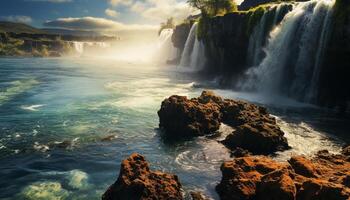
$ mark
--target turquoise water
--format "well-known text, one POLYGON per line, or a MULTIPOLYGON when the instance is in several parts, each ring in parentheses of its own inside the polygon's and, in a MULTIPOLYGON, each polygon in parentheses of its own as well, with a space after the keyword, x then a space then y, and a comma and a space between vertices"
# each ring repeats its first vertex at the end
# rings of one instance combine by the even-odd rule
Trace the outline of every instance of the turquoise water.
POLYGON ((196 96, 206 87, 214 88, 215 92, 226 97, 246 99, 267 106, 277 118, 285 133, 293 150, 277 153, 274 158, 285 161, 292 154, 310 154, 325 148, 336 153, 347 140, 348 121, 322 109, 281 98, 216 89, 213 83, 200 81, 193 73, 170 66, 158 66, 154 64, 123 62, 112 60, 81 58, 44 59, 36 58, 18 59, 2 58, 0 64, 0 199, 99 199, 108 186, 114 182, 118 176, 120 162, 134 152, 138 152, 146 156, 152 168, 178 174, 186 193, 192 190, 202 191, 216 200, 215 186, 221 178, 219 168, 222 161, 229 159, 229 151, 218 142, 233 129, 224 125, 220 129, 221 136, 214 138, 201 137, 185 141, 167 141, 158 130, 158 119, 157 112, 163 99, 173 94, 196 96), (199 88, 200 83, 205 86, 199 88))

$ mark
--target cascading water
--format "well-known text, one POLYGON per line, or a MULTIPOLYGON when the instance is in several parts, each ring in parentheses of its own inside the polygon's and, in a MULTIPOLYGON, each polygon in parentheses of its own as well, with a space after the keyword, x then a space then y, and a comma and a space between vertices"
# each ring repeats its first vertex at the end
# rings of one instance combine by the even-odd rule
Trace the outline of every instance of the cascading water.
POLYGON ((181 57, 180 66, 189 66, 191 62, 191 56, 194 46, 194 45, 196 38, 197 23, 194 23, 192 26, 186 41, 183 52, 181 57))
POLYGON ((199 70, 202 69, 205 64, 206 60, 205 55, 205 47, 202 41, 201 41, 196 38, 195 41, 192 53, 191 54, 191 60, 190 67, 193 69, 199 70))
POLYGON ((289 4, 280 3, 280 4, 272 6, 267 10, 265 10, 261 19, 260 20, 259 24, 254 28, 253 32, 250 37, 247 58, 248 58, 247 62, 249 66, 255 66, 259 64, 261 62, 265 55, 264 50, 264 45, 265 47, 267 41, 267 37, 271 29, 280 23, 284 16, 289 10, 291 8, 289 4))
POLYGON ((194 23, 191 29, 185 44, 184 50, 181 57, 180 66, 186 67, 190 67, 192 69, 198 70, 202 69, 205 64, 206 60, 205 55, 205 48, 204 43, 197 38, 197 23, 194 23))
POLYGON ((71 42, 71 45, 77 54, 81 55, 85 53, 86 48, 102 48, 102 49, 110 47, 110 45, 108 43, 104 42, 86 42, 75 41, 71 42))
POLYGON ((178 56, 178 49, 174 47, 172 41, 173 29, 163 29, 159 36, 158 45, 158 49, 156 57, 157 61, 164 62, 162 63, 176 59, 178 56))
POLYGON ((80 42, 74 41, 73 44, 75 51, 79 54, 83 54, 84 50, 84 42, 80 42))
MULTIPOLYGON (((278 26, 274 27, 270 34, 265 51, 265 57, 256 67, 250 68, 247 72, 248 78, 243 85, 243 88, 255 88, 262 92, 275 93, 292 96, 301 100, 305 100, 312 99, 316 93, 320 68, 320 61, 327 43, 329 33, 332 9, 335 0, 313 0, 308 2, 296 3, 291 11, 285 15, 282 21, 278 26)), ((263 17, 260 23, 264 23, 263 17)), ((253 62, 257 61, 253 58, 253 62)))

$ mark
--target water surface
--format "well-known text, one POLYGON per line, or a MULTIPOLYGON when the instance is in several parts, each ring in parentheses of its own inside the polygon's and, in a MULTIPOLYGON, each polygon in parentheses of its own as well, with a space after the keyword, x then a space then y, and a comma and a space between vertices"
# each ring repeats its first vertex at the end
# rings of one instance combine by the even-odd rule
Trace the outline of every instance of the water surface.
MULTIPOLYGON (((0 198, 9 199, 99 199, 108 186, 115 181, 118 175, 121 161, 134 152, 138 152, 146 156, 152 168, 178 174, 186 192, 198 189, 216 200, 215 186, 221 177, 219 168, 222 161, 230 159, 230 152, 218 142, 231 132, 233 128, 223 125, 220 130, 221 136, 214 138, 201 137, 190 140, 173 142, 164 138, 158 129, 158 119, 157 112, 163 99, 173 94, 186 95, 192 97, 198 96, 205 87, 213 87, 212 83, 199 80, 194 74, 173 66, 158 66, 154 64, 136 63, 123 61, 82 58, 43 59, 35 58, 17 59, 2 58, 0 64, 0 198), (203 88, 197 86, 203 84, 203 88)), ((284 98, 215 89, 217 93, 225 97, 244 99, 267 106, 272 114, 276 116, 293 149, 275 154, 276 160, 285 160, 294 154, 302 154, 311 155, 321 149, 326 148, 333 152, 339 152, 341 146, 348 140, 345 136, 348 129, 349 120, 339 118, 331 112, 316 107, 295 102, 284 98)))

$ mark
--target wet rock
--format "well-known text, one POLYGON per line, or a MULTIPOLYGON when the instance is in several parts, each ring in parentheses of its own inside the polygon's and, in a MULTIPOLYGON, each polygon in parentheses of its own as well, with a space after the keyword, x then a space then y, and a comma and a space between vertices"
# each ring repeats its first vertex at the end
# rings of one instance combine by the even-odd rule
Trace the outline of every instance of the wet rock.
POLYGON ((192 192, 190 193, 192 200, 210 200, 208 198, 204 196, 201 192, 192 192))
POLYGON ((233 148, 240 147, 248 150, 255 154, 267 154, 272 153, 279 150, 283 150, 288 148, 288 144, 283 132, 276 124, 272 124, 260 122, 256 123, 248 123, 240 126, 231 134, 227 136, 223 143, 227 146, 232 149, 233 148))
POLYGON ((200 98, 187 99, 187 97, 181 96, 172 96, 162 102, 161 108, 158 112, 160 122, 159 126, 164 129, 167 135, 176 136, 198 136, 203 135, 210 134, 214 132, 219 129, 221 120, 221 116, 220 107, 217 103, 210 101, 211 96, 205 96, 204 92, 200 98))
POLYGON ((342 151, 342 155, 343 154, 347 156, 350 156, 350 145, 345 147, 344 147, 342 151))
POLYGON ((279 200, 314 200, 312 199, 325 200, 331 199, 340 200, 346 200, 350 199, 350 190, 349 186, 350 168, 349 156, 341 154, 331 154, 326 151, 321 151, 315 155, 315 157, 311 159, 301 156, 292 157, 288 162, 278 162, 264 156, 249 156, 235 159, 231 161, 225 161, 221 167, 223 177, 220 183, 216 188, 222 200, 230 199, 231 200, 245 199, 249 200, 256 199, 260 200, 264 199, 279 200))
POLYGON ((314 165, 313 165, 312 161, 311 161, 306 158, 302 156, 296 156, 294 157, 293 157, 288 161, 291 165, 297 174, 299 174, 303 176, 311 178, 313 177, 317 177, 317 172, 314 165))
POLYGON ((222 200, 235 200, 252 199, 256 198, 257 191, 257 187, 258 183, 260 183, 263 176, 272 172, 279 170, 288 169, 289 165, 282 163, 276 162, 269 158, 264 156, 256 157, 250 156, 250 157, 237 158, 232 161, 228 161, 223 163, 221 167, 222 175, 222 179, 220 183, 216 188, 219 195, 222 200))
POLYGON ((128 158, 122 162, 119 176, 116 182, 112 185, 107 190, 102 197, 103 200, 147 200, 151 199, 168 200, 179 200, 183 199, 181 191, 181 185, 176 175, 165 173, 158 171, 151 171, 148 163, 142 155, 135 153, 128 158))
POLYGON ((267 174, 262 177, 260 182, 257 185, 257 192, 256 190, 257 199, 261 199, 262 200, 267 198, 265 197, 271 197, 268 199, 273 200, 294 200, 296 195, 296 186, 293 180, 290 175, 290 172, 287 170, 276 170, 267 174))
POLYGON ((231 100, 226 98, 222 105, 223 121, 227 124, 233 126, 238 126, 251 122, 264 122, 272 124, 276 124, 276 122, 275 118, 270 116, 266 108, 249 103, 248 102, 231 100))
POLYGON ((251 156, 251 153, 247 150, 243 149, 239 147, 237 147, 237 148, 231 151, 231 156, 238 158, 240 157, 244 157, 251 156))
POLYGON ((223 99, 210 91, 203 91, 200 97, 196 98, 188 99, 182 96, 172 96, 162 102, 161 108, 158 112, 160 122, 159 126, 164 130, 167 135, 176 136, 196 136, 212 134, 219 129, 221 123, 225 123, 237 129, 223 141, 223 144, 232 149, 239 147, 246 149, 255 154, 267 154, 272 153, 278 150, 284 150, 288 148, 288 144, 283 132, 278 126, 274 117, 270 116, 265 108, 247 102, 228 99, 223 99))

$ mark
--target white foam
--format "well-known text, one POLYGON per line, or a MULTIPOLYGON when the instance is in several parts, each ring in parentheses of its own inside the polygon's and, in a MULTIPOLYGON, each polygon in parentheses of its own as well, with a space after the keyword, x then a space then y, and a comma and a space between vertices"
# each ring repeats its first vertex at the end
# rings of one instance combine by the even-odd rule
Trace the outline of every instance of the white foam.
POLYGON ((58 182, 52 182, 46 181, 48 182, 37 182, 27 186, 23 190, 21 194, 22 195, 24 199, 31 200, 60 200, 65 199, 69 196, 69 192, 67 190, 63 189, 61 184, 58 182))
POLYGON ((344 144, 334 136, 331 136, 325 133, 316 130, 308 124, 304 122, 294 123, 290 123, 283 120, 277 117, 276 116, 278 124, 285 133, 285 137, 287 138, 289 144, 292 148, 289 150, 277 153, 276 160, 285 160, 289 159, 292 155, 302 155, 311 156, 321 150, 327 150, 332 153, 340 153, 341 149, 344 144))
POLYGON ((30 105, 28 106, 25 105, 21 106, 21 109, 31 111, 38 111, 39 108, 45 106, 43 105, 30 105))
POLYGON ((68 185, 73 188, 76 189, 87 189, 89 187, 88 178, 88 174, 82 171, 78 170, 72 170, 67 173, 68 185))

